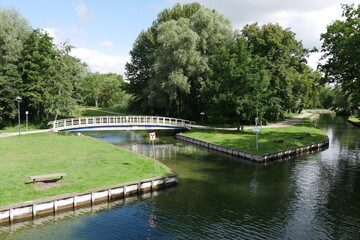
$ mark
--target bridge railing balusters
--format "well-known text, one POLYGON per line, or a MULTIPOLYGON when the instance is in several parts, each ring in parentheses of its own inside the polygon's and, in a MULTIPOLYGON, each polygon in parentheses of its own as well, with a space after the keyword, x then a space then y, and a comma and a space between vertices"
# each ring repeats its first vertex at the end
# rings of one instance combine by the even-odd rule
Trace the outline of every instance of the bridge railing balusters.
POLYGON ((51 122, 48 124, 52 124, 53 130, 56 132, 60 130, 64 130, 84 126, 94 126, 105 125, 109 126, 114 125, 148 125, 146 124, 153 125, 163 125, 178 126, 185 127, 190 126, 194 123, 188 120, 173 118, 154 116, 100 116, 98 117, 88 117, 78 118, 62 119, 51 122))

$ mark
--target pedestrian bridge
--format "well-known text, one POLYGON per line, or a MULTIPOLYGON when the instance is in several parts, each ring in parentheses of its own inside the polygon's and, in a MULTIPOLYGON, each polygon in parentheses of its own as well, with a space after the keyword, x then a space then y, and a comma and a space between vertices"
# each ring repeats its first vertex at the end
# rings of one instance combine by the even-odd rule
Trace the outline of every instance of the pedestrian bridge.
POLYGON ((189 130, 194 122, 182 119, 154 116, 97 116, 95 117, 90 117, 72 118, 56 120, 48 123, 52 125, 53 132, 66 131, 88 131, 111 130, 142 130, 165 129, 184 129, 189 130))

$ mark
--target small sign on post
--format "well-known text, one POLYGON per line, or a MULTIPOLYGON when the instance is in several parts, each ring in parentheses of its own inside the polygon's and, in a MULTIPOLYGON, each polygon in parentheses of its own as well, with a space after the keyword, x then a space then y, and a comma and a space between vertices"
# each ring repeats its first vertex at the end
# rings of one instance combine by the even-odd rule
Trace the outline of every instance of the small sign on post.
POLYGON ((153 148, 153 152, 154 166, 155 171, 156 169, 156 165, 155 154, 155 150, 154 143, 156 139, 156 132, 153 132, 149 133, 150 142, 151 140, 152 142, 153 148))
POLYGON ((156 132, 151 132, 150 134, 149 132, 149 137, 151 141, 155 141, 156 139, 156 132))

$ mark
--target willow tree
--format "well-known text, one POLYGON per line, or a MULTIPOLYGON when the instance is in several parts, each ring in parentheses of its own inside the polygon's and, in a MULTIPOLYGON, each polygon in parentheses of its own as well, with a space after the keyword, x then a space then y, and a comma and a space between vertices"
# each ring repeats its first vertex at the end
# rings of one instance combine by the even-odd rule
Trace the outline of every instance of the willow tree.
MULTIPOLYGON (((195 119, 199 117, 201 112, 202 102, 200 91, 204 85, 209 67, 209 57, 213 54, 215 47, 231 37, 232 32, 230 22, 226 18, 219 14, 214 10, 207 9, 196 3, 182 6, 178 4, 171 10, 165 10, 160 14, 158 19, 150 30, 155 34, 141 33, 140 37, 147 46, 151 46, 152 50, 148 51, 148 55, 139 59, 132 56, 132 62, 127 65, 127 73, 130 83, 130 87, 137 84, 142 87, 140 96, 142 96, 143 104, 155 114, 162 114, 185 117, 195 119), (146 71, 141 67, 136 68, 134 63, 144 63, 140 66, 147 66, 146 71), (133 78, 136 71, 136 76, 145 76, 145 78, 133 78), (151 36, 154 41, 149 41, 151 36), (139 73, 147 73, 143 75, 139 73)), ((138 42, 134 45, 139 48, 138 42)))

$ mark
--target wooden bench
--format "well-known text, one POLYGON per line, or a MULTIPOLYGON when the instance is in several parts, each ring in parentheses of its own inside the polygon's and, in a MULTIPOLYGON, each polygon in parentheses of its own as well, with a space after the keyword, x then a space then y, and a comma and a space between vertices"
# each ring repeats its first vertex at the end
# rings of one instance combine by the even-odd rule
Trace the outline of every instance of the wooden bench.
POLYGON ((66 176, 68 175, 65 173, 57 173, 53 174, 39 175, 32 176, 29 176, 29 177, 32 181, 34 183, 37 181, 46 181, 53 180, 55 178, 59 178, 58 180, 62 179, 65 175, 66 176))

